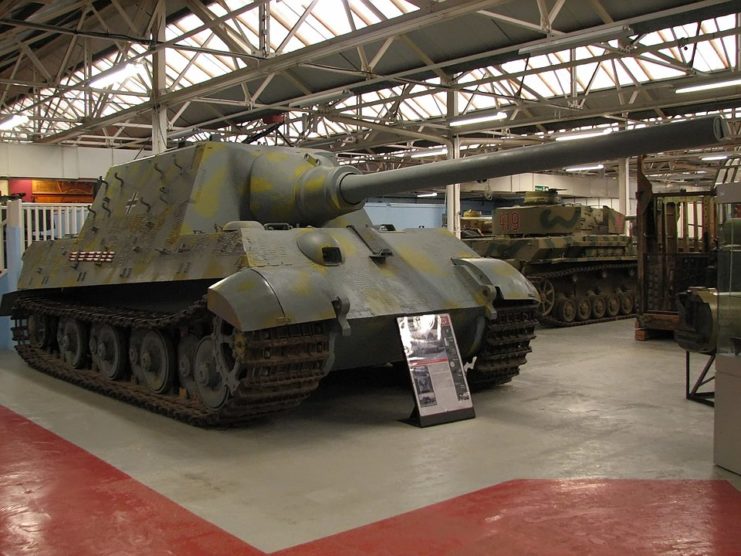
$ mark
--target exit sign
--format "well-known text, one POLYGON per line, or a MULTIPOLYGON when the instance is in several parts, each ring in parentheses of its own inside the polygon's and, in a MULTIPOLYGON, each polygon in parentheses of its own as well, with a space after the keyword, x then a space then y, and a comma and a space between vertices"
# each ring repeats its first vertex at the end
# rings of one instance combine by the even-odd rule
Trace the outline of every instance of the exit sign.
POLYGON ((548 186, 542 185, 535 185, 534 187, 534 191, 539 192, 545 192, 549 191, 550 188, 548 186))

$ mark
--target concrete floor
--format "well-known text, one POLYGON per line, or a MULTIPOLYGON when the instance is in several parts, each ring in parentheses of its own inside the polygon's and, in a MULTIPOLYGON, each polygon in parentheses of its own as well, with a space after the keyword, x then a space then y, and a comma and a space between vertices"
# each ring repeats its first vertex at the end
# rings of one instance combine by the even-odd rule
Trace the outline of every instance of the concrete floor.
POLYGON ((330 377, 317 394, 296 411, 233 430, 200 430, 71 386, 28 369, 13 352, 0 353, 0 403, 99 457, 172 500, 262 550, 273 551, 385 518, 511 479, 578 478, 726 479, 741 490, 741 477, 714 467, 712 460, 713 408, 684 400, 684 353, 671 341, 634 342, 632 320, 576 328, 540 330, 527 365, 511 385, 475 394, 476 419, 421 430, 400 422, 413 407, 409 389, 393 370, 359 371, 330 377))

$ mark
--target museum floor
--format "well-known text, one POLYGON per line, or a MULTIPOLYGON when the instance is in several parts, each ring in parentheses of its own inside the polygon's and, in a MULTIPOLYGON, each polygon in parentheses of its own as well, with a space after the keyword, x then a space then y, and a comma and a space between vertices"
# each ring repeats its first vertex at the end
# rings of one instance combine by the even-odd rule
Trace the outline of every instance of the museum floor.
POLYGON ((330 377, 317 394, 294 411, 239 429, 215 430, 196 429, 77 388, 28 369, 13 352, 0 353, 0 554, 259 554, 276 552, 293 555, 512 554, 741 553, 741 477, 712 466, 713 408, 684 400, 684 353, 670 341, 634 342, 632 320, 578 328, 539 330, 527 365, 511 385, 474 395, 477 419, 422 429, 402 423, 413 405, 408 387, 392 369, 350 372, 330 377))

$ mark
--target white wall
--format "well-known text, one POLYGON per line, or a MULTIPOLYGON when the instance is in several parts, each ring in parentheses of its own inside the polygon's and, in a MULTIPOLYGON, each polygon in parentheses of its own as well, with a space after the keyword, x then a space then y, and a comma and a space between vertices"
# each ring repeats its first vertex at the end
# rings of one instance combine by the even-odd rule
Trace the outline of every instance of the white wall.
POLYGON ((149 155, 149 151, 68 146, 32 144, 20 144, 0 143, 0 177, 39 178, 72 179, 94 179, 105 174, 112 165, 119 164, 149 155))
MULTIPOLYGON (((488 193, 514 193, 535 190, 535 186, 542 186, 559 189, 559 194, 567 200, 571 197, 580 197, 575 201, 595 206, 605 205, 618 210, 618 187, 617 180, 613 178, 581 176, 577 175, 557 175, 530 173, 526 173, 487 180, 480 182, 462 184, 462 190, 488 193)), ((632 204, 628 214, 635 215, 635 202, 636 182, 635 178, 631 176, 629 196, 632 204)))
POLYGON ((392 224, 398 229, 425 227, 426 228, 437 228, 443 226, 443 215, 446 207, 441 204, 431 204, 376 202, 367 202, 365 208, 374 225, 387 224, 392 224))

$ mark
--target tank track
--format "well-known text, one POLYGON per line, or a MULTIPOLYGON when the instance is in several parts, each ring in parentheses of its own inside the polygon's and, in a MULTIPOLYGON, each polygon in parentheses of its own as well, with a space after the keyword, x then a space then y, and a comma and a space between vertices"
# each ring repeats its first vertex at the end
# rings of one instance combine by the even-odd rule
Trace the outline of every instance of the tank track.
MULTIPOLYGON (((566 270, 554 271, 550 272, 527 275, 528 279, 533 279, 542 278, 547 279, 558 278, 582 272, 591 272, 605 270, 637 269, 637 262, 633 262, 606 264, 594 266, 572 267, 566 270)), ((576 321, 570 323, 559 320, 549 315, 543 315, 537 310, 537 318, 540 323, 552 327, 571 327, 632 318, 636 316, 635 312, 627 314, 617 315, 612 317, 606 316, 599 319, 591 319, 576 321)))
MULTIPOLYGON (((74 304, 31 297, 19 299, 14 309, 15 326, 13 333, 19 355, 34 369, 84 388, 192 425, 206 427, 239 425, 254 419, 296 407, 315 390, 326 373, 326 362, 330 355, 330 339, 327 322, 287 326, 250 333, 247 338, 247 348, 239 350, 240 361, 250 369, 249 378, 242 379, 236 391, 224 406, 217 410, 206 408, 199 401, 180 394, 157 394, 132 380, 111 381, 90 368, 76 369, 59 357, 58 353, 31 345, 26 317, 31 313, 73 318, 89 323, 103 323, 123 328, 152 329, 173 328, 190 320, 208 318, 205 300, 200 300, 180 312, 168 314, 74 304), (267 352, 279 354, 273 358, 263 357, 267 352)), ((530 342, 535 336, 537 303, 497 307, 497 318, 487 324, 483 347, 467 377, 473 390, 508 383, 519 373, 519 367, 526 363, 526 355, 531 352, 530 342)))
POLYGON ((92 369, 75 369, 54 353, 30 344, 26 318, 29 313, 39 313, 56 317, 70 317, 89 323, 103 323, 126 328, 159 329, 174 327, 197 318, 208 318, 205 301, 200 300, 180 312, 167 314, 77 305, 36 298, 20 298, 14 308, 15 325, 13 332, 17 351, 30 366, 47 374, 99 393, 196 426, 232 426, 260 417, 295 407, 313 392, 327 372, 325 364, 330 355, 330 339, 327 322, 285 326, 247 334, 248 349, 242 350, 239 361, 250 369, 228 401, 217 410, 207 408, 198 401, 180 394, 157 394, 132 381, 111 381, 92 369))
POLYGON ((529 303, 525 305, 514 305, 506 307, 496 307, 497 318, 487 324, 483 348, 478 355, 473 369, 469 371, 467 377, 469 385, 475 390, 507 383, 519 374, 519 367, 526 363, 526 355, 531 352, 530 341, 536 337, 534 331, 537 321, 536 315, 538 310, 538 303, 529 303))

